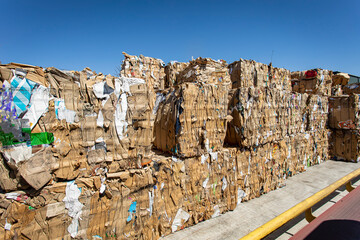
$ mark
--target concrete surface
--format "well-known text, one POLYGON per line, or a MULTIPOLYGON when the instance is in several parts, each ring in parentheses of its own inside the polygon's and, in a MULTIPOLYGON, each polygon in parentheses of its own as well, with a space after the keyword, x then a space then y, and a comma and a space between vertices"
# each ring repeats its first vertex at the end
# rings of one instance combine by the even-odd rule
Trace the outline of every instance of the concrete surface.
MULTIPOLYGON (((352 163, 329 160, 319 165, 308 168, 306 172, 294 176, 286 180, 286 186, 280 189, 273 191, 258 198, 239 204, 235 210, 224 214, 220 216, 200 223, 196 225, 174 233, 163 238, 165 240, 198 239, 210 240, 214 239, 239 239, 270 220, 280 214, 346 175, 360 167, 360 163, 352 163)), ((277 231, 268 236, 266 239, 287 239, 306 224, 306 220, 302 220, 304 216, 300 215, 277 231)), ((346 192, 344 188, 340 188, 326 199, 315 206, 314 216, 318 215, 332 205, 335 201, 340 199, 346 192), (325 203, 323 207, 320 206, 325 203)))

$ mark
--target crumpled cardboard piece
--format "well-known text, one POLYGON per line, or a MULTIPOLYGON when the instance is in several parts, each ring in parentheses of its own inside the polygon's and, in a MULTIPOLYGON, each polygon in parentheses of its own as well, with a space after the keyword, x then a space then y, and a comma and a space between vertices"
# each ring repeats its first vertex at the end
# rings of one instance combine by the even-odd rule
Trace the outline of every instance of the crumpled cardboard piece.
POLYGON ((20 174, 26 181, 31 186, 36 190, 38 190, 44 186, 52 178, 51 173, 51 167, 55 164, 55 160, 52 156, 51 148, 50 147, 38 152, 28 160, 23 162, 19 166, 19 170, 20 174))
POLYGON ((12 176, 10 171, 3 161, 3 159, 0 159, 0 188, 6 191, 10 191, 18 189, 17 188, 17 186, 18 180, 12 176))

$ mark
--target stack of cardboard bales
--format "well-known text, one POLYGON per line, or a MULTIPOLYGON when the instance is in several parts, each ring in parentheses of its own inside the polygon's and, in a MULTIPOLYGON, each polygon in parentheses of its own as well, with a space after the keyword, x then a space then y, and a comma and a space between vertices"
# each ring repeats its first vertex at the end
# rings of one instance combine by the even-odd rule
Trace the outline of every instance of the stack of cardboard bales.
MULTIPOLYGON (((113 210, 118 212, 115 217, 128 212, 130 206, 116 205, 117 201, 124 198, 122 187, 126 183, 127 194, 135 194, 148 200, 148 191, 143 189, 153 185, 153 175, 149 168, 143 168, 152 161, 151 153, 154 116, 155 96, 154 89, 148 87, 148 79, 106 76, 86 69, 80 72, 74 71, 62 71, 55 68, 45 69, 27 65, 9 64, 0 66, 2 86, 0 95, 1 105, 0 139, 2 148, 2 159, 0 165, 0 187, 5 193, 1 193, 1 237, 10 238, 18 235, 32 239, 49 238, 68 238, 72 237, 91 238, 104 230, 106 219, 97 218, 105 214, 102 208, 111 205, 113 210)), ((122 229, 126 227, 126 218, 119 226, 116 234, 121 234, 122 229)))
POLYGON ((313 162, 320 162, 324 159, 328 159, 328 147, 330 131, 327 124, 328 118, 328 97, 332 94, 333 75, 332 71, 320 69, 312 69, 312 70, 292 72, 291 75, 292 88, 293 92, 302 93, 308 93, 306 104, 305 113, 307 120, 306 130, 310 135, 314 144, 310 148, 313 152, 313 162))
POLYGON ((207 58, 199 58, 188 63, 171 63, 165 67, 161 60, 148 57, 125 55, 120 77, 97 73, 88 68, 81 71, 62 71, 53 67, 45 69, 33 66, 14 63, 0 66, 0 79, 2 86, 0 93, 0 135, 1 149, 0 174, 0 238, 57 239, 95 239, 106 238, 155 239, 233 209, 242 201, 254 198, 284 185, 284 179, 304 170, 309 166, 325 159, 326 152, 321 133, 315 133, 326 121, 326 101, 321 97, 291 92, 290 71, 247 60, 241 60, 228 66, 223 60, 217 61, 207 58))
MULTIPOLYGON (((234 89, 231 92, 231 99, 229 105, 229 110, 233 118, 228 127, 226 139, 227 143, 245 148, 261 147, 265 144, 285 141, 288 147, 288 165, 291 166, 291 173, 302 171, 308 166, 322 162, 328 158, 328 131, 326 127, 328 110, 328 100, 326 96, 303 93, 291 92, 290 72, 285 69, 280 69, 251 61, 240 59, 240 61, 233 63, 229 66, 234 89)), ((320 72, 326 75, 326 80, 329 76, 330 72, 325 70, 320 72)), ((319 88, 324 90, 324 86, 319 83, 319 88)))
POLYGON ((355 162, 358 162, 360 159, 360 138, 359 134, 360 126, 360 118, 359 113, 360 107, 359 94, 350 94, 352 95, 333 96, 329 98, 329 125, 332 130, 330 141, 330 153, 334 159, 338 159, 355 162))

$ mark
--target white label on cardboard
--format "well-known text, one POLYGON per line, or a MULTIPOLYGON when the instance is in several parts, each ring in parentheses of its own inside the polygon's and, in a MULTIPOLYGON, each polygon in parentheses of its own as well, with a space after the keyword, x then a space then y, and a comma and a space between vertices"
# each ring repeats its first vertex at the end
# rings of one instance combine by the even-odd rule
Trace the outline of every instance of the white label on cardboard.
POLYGON ((215 160, 216 162, 218 159, 218 152, 212 152, 211 149, 209 153, 211 157, 212 162, 213 161, 215 160))

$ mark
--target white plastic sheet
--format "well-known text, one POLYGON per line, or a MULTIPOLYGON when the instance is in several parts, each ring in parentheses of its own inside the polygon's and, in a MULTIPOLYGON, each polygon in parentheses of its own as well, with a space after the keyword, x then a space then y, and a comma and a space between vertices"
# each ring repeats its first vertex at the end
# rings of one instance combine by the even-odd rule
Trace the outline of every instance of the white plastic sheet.
POLYGON ((212 215, 212 219, 213 218, 217 217, 221 215, 220 210, 218 205, 216 205, 212 208, 214 209, 214 214, 212 215))
POLYGON ((68 209, 68 215, 73 219, 71 223, 68 227, 68 232, 70 233, 71 237, 75 238, 77 234, 78 230, 79 223, 79 219, 82 213, 83 204, 80 203, 78 199, 81 194, 81 191, 77 186, 74 181, 72 181, 67 183, 66 190, 66 195, 63 201, 65 204, 65 208, 68 209))
POLYGON ((6 221, 5 224, 4 229, 10 231, 11 229, 12 224, 11 226, 11 224, 7 222, 7 219, 4 220, 6 221))
POLYGON ((223 191, 227 188, 228 184, 226 179, 224 176, 222 179, 222 184, 223 182, 222 187, 222 191, 223 191))
POLYGON ((103 82, 99 82, 94 84, 93 87, 93 91, 96 97, 100 99, 105 98, 106 98, 110 95, 108 94, 104 94, 104 87, 106 82, 104 80, 103 82))
POLYGON ((6 150, 3 150, 3 154, 7 161, 9 162, 13 162, 17 165, 19 162, 27 160, 31 158, 32 156, 32 147, 25 144, 20 144, 12 146, 12 148, 5 151, 6 150))
POLYGON ((149 191, 149 208, 147 209, 150 213, 150 217, 151 216, 153 211, 154 195, 154 189, 151 190, 153 191, 149 191))
POLYGON ((50 94, 49 88, 47 88, 41 85, 39 85, 39 87, 33 90, 32 93, 30 100, 29 108, 27 112, 24 116, 23 119, 28 119, 30 124, 30 128, 33 129, 36 124, 41 116, 48 111, 50 94))
POLYGON ((103 127, 104 123, 104 118, 101 110, 99 110, 99 112, 97 120, 97 126, 102 127, 103 127))
POLYGON ((116 106, 115 114, 115 123, 117 134, 120 140, 121 140, 124 138, 125 132, 126 134, 128 124, 126 120, 126 115, 128 107, 127 102, 127 95, 124 93, 122 93, 120 99, 120 104, 119 102, 116 106))
POLYGON ((239 205, 242 201, 243 198, 246 197, 246 193, 240 188, 238 188, 237 197, 237 205, 239 205))
POLYGON ((75 121, 76 116, 76 112, 72 110, 66 109, 64 99, 56 99, 55 102, 55 112, 58 119, 61 120, 65 119, 67 123, 74 123, 75 121))
POLYGON ((177 231, 178 227, 181 227, 182 225, 182 221, 186 222, 190 218, 190 214, 183 210, 184 209, 179 208, 179 209, 176 215, 172 224, 172 232, 173 232, 177 231))
POLYGON ((201 164, 204 164, 208 158, 207 154, 205 157, 205 155, 201 155, 201 164))

